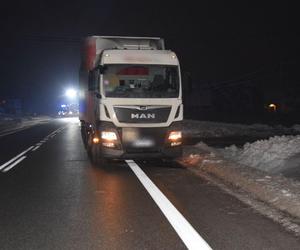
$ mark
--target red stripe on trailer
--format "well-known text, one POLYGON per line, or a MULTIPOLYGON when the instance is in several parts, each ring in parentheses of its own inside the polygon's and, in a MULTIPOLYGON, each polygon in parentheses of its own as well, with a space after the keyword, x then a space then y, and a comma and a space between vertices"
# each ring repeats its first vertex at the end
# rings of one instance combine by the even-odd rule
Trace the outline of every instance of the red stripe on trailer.
POLYGON ((96 39, 94 38, 89 38, 85 41, 84 48, 84 53, 83 53, 85 58, 84 59, 84 67, 86 70, 90 70, 93 69, 94 63, 94 61, 96 57, 96 39))

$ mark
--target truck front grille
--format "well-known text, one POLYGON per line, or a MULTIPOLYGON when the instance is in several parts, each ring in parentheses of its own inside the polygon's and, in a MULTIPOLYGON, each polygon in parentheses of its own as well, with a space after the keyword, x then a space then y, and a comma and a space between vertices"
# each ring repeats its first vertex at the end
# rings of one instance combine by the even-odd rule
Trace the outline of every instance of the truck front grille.
POLYGON ((163 123, 167 122, 168 119, 170 114, 171 108, 170 106, 115 106, 114 109, 117 118, 119 122, 124 123, 163 123))

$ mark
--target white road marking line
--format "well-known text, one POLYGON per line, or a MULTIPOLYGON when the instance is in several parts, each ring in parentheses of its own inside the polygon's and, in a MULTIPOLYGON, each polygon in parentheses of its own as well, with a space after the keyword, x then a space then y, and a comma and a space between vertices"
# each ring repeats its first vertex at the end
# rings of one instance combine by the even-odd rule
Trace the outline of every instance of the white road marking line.
POLYGON ((51 138, 52 138, 57 135, 57 131, 61 129, 58 129, 54 131, 48 135, 38 143, 37 142, 36 147, 33 148, 32 151, 36 151, 38 149, 51 138))
POLYGON ((30 147, 18 155, 7 162, 1 165, 0 167, 0 171, 6 167, 8 165, 19 158, 20 157, 29 151, 33 148, 35 147, 32 146, 30 147))
POLYGON ((8 167, 3 170, 3 172, 6 172, 10 170, 15 166, 25 159, 27 156, 24 156, 20 158, 12 164, 8 166, 8 167))
POLYGON ((36 147, 32 149, 32 151, 36 151, 39 147, 40 148, 41 145, 40 145, 36 146, 36 147))
POLYGON ((149 178, 133 160, 126 160, 126 162, 135 174, 147 191, 166 217, 188 249, 207 250, 211 248, 207 243, 197 232, 191 225, 166 197, 149 178))
POLYGON ((7 162, 1 165, 0 167, 0 171, 6 172, 16 165, 17 164, 26 158, 26 156, 20 157, 25 154, 30 150, 35 151, 44 143, 50 138, 48 137, 54 137, 58 131, 60 132, 66 127, 64 127, 56 130, 51 133, 46 137, 34 146, 32 146, 27 149, 18 155, 7 162), (9 165, 10 165, 7 169, 6 167, 9 165), (6 168, 5 170, 2 169, 6 168), (11 164, 13 162, 15 163, 11 164), (15 162, 13 161, 17 161, 15 162), (19 158, 21 159, 18 159, 19 158))
POLYGON ((52 138, 57 135, 58 130, 61 130, 61 128, 58 129, 52 132, 43 139, 38 143, 37 142, 36 147, 33 148, 32 151, 36 151, 38 149, 51 138, 52 138))
MULTIPOLYGON (((61 128, 60 128, 52 132, 52 133, 45 137, 45 138, 35 145, 35 147, 33 146, 30 147, 18 155, 7 162, 1 165, 0 167, 0 171, 6 172, 23 160, 27 157, 26 156, 20 157, 23 155, 29 151, 31 151, 29 150, 35 151, 44 143, 50 138, 48 137, 52 137, 56 136, 58 131, 61 132, 65 127, 61 128), (7 169, 6 167, 9 165, 10 165, 7 169), (5 170, 2 169, 6 168, 5 170), (15 163, 11 164, 13 162, 15 163), (15 162, 13 161, 17 161, 15 162), (19 158, 21 159, 18 159, 19 158)), ((0 136, 1 138, 1 134, 0 136)))
POLYGON ((58 132, 60 132, 58 131, 62 128, 59 128, 54 131, 49 135, 47 136, 50 136, 58 132))

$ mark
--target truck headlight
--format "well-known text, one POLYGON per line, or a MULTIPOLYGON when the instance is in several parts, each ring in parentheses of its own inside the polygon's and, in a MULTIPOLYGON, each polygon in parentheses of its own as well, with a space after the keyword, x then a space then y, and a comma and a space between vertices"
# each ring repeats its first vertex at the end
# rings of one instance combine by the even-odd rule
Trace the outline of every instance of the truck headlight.
POLYGON ((168 140, 172 141, 176 141, 181 140, 182 136, 182 132, 180 131, 171 131, 169 135, 168 140))
POLYGON ((101 138, 104 140, 111 141, 115 141, 117 140, 117 136, 115 132, 109 131, 102 131, 101 134, 101 138))
POLYGON ((94 144, 98 144, 100 141, 100 139, 96 136, 94 137, 93 138, 93 142, 94 144))

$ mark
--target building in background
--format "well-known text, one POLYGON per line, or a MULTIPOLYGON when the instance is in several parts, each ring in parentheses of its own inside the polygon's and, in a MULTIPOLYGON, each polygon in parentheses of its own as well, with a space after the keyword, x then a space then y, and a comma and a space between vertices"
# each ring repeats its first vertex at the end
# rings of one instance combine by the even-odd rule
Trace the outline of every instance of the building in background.
POLYGON ((23 110, 22 103, 21 99, 0 99, 0 113, 4 114, 15 115, 21 115, 23 110))

